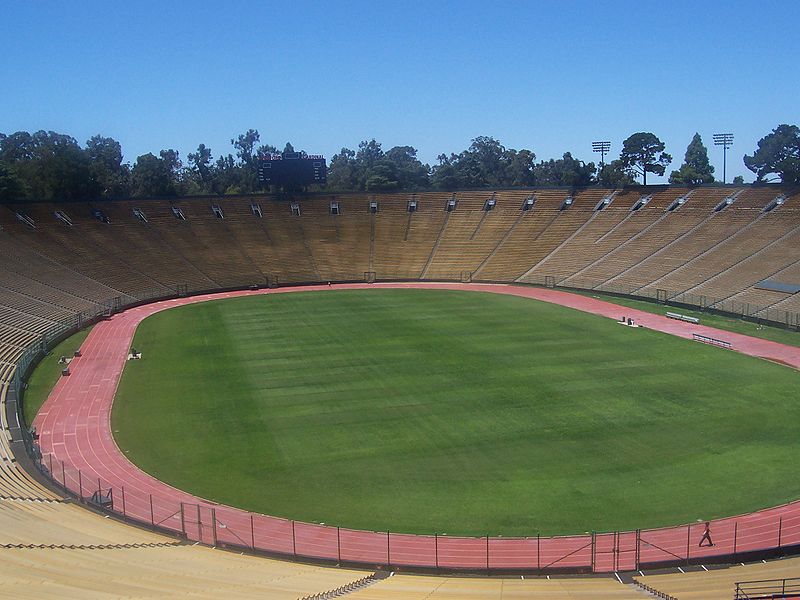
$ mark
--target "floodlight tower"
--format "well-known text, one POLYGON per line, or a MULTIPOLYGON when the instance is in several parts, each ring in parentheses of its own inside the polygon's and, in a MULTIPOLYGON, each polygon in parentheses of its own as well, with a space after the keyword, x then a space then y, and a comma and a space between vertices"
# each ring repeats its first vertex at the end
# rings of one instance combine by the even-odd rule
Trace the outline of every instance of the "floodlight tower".
POLYGON ((734 136, 730 133, 721 133, 719 134, 713 134, 714 145, 723 146, 723 184, 727 183, 726 182, 726 157, 727 149, 732 146, 734 136))
POLYGON ((605 154, 609 152, 610 148, 610 141, 593 141, 592 146, 593 152, 597 152, 601 153, 600 170, 602 170, 604 163, 604 158, 605 154))

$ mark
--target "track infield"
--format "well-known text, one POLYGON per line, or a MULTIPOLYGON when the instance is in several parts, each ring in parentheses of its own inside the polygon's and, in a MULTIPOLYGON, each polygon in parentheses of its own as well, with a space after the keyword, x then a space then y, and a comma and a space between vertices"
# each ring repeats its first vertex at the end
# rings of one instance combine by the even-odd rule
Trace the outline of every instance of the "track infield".
MULTIPOLYGON (((791 469, 794 438, 788 432, 799 415, 785 398, 797 391, 797 371, 645 330, 628 329, 609 320, 519 298, 466 293, 405 291, 392 294, 378 291, 317 294, 310 305, 302 306, 310 294, 291 295, 295 298, 247 299, 168 311, 150 321, 174 314, 178 326, 150 334, 145 323, 135 343, 147 356, 135 368, 154 365, 167 377, 160 383, 146 372, 147 388, 130 388, 137 400, 126 401, 127 374, 120 389, 119 416, 135 404, 146 417, 145 452, 129 447, 127 427, 116 434, 135 461, 162 478, 164 462, 187 480, 167 479, 208 498, 275 514, 276 500, 299 489, 285 516, 330 523, 332 519, 319 511, 342 503, 356 508, 333 521, 354 527, 476 534, 487 532, 508 535, 659 525, 740 512, 799 496, 784 473, 768 484, 778 465, 791 469), (175 394, 178 402, 168 402, 171 383, 184 367, 206 383, 175 394), (253 305, 296 315, 309 329, 285 328, 289 318, 266 324, 253 305), (225 488, 256 489, 255 499, 267 497, 268 507, 224 497, 225 488), (357 347, 369 346, 371 357, 387 355, 393 368, 347 350, 342 326, 357 347), (173 335, 189 354, 159 357, 156 348, 173 335), (222 483, 223 495, 190 484, 192 475, 222 483), (747 476, 749 488, 765 492, 761 498, 742 498, 740 487, 729 482, 747 476), (251 482, 239 485, 229 461, 237 456, 251 482), (231 350, 223 341, 252 338, 253 346, 231 350), (254 409, 241 406, 256 389, 265 393, 254 409), (253 451, 254 439, 267 430, 269 445, 253 451), (429 490, 416 498, 409 484, 415 478, 429 490), (348 326, 341 314, 348 309, 360 317, 348 326), (263 494, 265 478, 277 491, 274 497, 263 494), (395 314, 394 325, 375 319, 388 312, 395 314), (227 317, 217 314, 226 304, 237 309, 227 317), (646 494, 666 480, 668 485, 648 499, 646 494), (723 506, 725 490, 734 490, 732 503, 723 506), (665 496, 683 513, 664 507, 665 496), (178 421, 168 426, 170 404, 178 421), (426 297, 423 313, 413 297, 426 297), (243 425, 231 416, 250 414, 243 425), (339 466, 355 467, 350 473, 335 470, 339 466), (764 376, 776 387, 764 390, 764 376), (256 455, 278 460, 263 464, 256 455), (380 411, 369 412, 377 397, 380 411), (256 369, 241 371, 249 360, 256 369), (688 375, 676 383, 675 372, 688 375), (401 507, 413 507, 404 518, 401 507)), ((784 362, 798 360, 786 347, 757 347, 758 352, 784 362)), ((49 403, 42 414, 43 448, 52 434, 49 403)), ((533 290, 503 286, 476 286, 486 291, 533 290)), ((568 304, 575 295, 536 289, 540 295, 557 294, 568 304)), ((143 315, 136 315, 124 331, 131 333, 143 315)), ((607 303, 591 301, 609 311, 620 311, 607 303)), ((100 426, 108 413, 96 414, 100 426)))

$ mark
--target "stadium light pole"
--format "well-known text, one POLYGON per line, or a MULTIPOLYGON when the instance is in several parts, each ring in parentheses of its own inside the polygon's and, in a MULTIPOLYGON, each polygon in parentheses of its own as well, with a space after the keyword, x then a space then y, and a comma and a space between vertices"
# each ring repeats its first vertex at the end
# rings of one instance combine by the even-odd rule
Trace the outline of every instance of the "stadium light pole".
POLYGON ((734 136, 730 133, 721 133, 717 134, 713 134, 714 145, 719 146, 723 146, 723 184, 726 184, 726 157, 727 149, 732 146, 734 136))
POLYGON ((605 154, 609 152, 610 148, 610 141, 593 141, 592 146, 593 152, 599 152, 601 155, 600 169, 601 171, 605 163, 604 162, 604 158, 605 154))

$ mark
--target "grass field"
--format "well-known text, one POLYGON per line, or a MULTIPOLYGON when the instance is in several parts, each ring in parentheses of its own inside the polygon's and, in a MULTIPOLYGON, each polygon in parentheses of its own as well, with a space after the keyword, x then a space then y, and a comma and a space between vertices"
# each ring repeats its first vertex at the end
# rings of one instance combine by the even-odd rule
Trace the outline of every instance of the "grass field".
POLYGON ((81 345, 91 330, 90 327, 76 333, 57 344, 40 362, 33 371, 28 381, 28 386, 24 393, 23 400, 23 412, 27 424, 31 425, 38 411, 59 379, 64 365, 57 363, 61 356, 71 356, 75 350, 79 349, 81 345))
POLYGON ((655 302, 611 295, 593 291, 569 290, 570 292, 603 300, 623 306, 637 309, 655 314, 664 315, 667 311, 675 312, 700 319, 701 324, 733 332, 794 346, 800 346, 800 332, 767 325, 760 324, 742 319, 711 313, 707 311, 694 310, 681 307, 673 307, 655 302))
POLYGON ((142 322, 133 344, 145 357, 126 366, 111 418, 117 441, 133 461, 157 477, 209 499, 275 515, 358 528, 394 531, 518 535, 568 533, 665 525, 738 513, 800 497, 797 468, 800 373, 779 365, 651 331, 620 326, 611 320, 524 298, 458 291, 376 290, 265 295, 204 303, 164 311, 142 322))

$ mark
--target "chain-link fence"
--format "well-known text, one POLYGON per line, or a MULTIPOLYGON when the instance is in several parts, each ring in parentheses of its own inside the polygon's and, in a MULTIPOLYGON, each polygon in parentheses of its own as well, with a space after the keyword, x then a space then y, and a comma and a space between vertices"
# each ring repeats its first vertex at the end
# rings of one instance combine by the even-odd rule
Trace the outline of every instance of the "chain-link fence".
POLYGON ((540 276, 517 283, 585 292, 605 293, 638 300, 646 300, 679 307, 683 307, 771 324, 785 328, 800 330, 800 313, 776 308, 772 305, 761 305, 749 302, 744 302, 733 297, 720 298, 704 295, 652 287, 644 288, 640 286, 612 284, 602 282, 582 281, 580 285, 565 285, 552 276, 540 276))
POLYGON ((436 534, 424 535, 356 530, 328 525, 301 522, 258 514, 216 504, 200 503, 188 495, 169 497, 110 483, 49 454, 35 461, 38 468, 61 490, 82 502, 126 520, 187 539, 210 545, 346 564, 485 572, 603 572, 628 571, 665 566, 739 561, 751 557, 778 553, 800 545, 800 504, 789 504, 753 514, 715 521, 667 528, 549 537, 534 535, 527 537, 460 537, 436 534))
MULTIPOLYGON (((300 522, 252 513, 220 505, 202 503, 188 495, 173 497, 149 493, 107 481, 49 454, 43 457, 23 423, 20 402, 16 401, 16 415, 28 454, 40 472, 64 493, 122 519, 205 544, 339 563, 429 569, 498 572, 609 572, 679 564, 738 561, 758 555, 776 554, 800 545, 800 503, 789 504, 755 514, 710 523, 708 540, 703 540, 706 529, 702 523, 667 528, 554 537, 535 535, 527 537, 463 537, 360 531, 334 526, 300 522)), ((81 312, 53 325, 20 355, 11 384, 19 399, 28 370, 56 343, 84 326, 125 307, 192 292, 188 287, 175 286, 175 293, 165 295, 163 289, 155 289, 130 297, 116 297, 97 303, 95 310, 81 312)), ((710 298, 682 295, 680 304, 706 309, 727 306, 726 313, 760 318, 791 327, 800 327, 797 313, 774 314, 765 308, 748 305, 723 304, 710 298)), ((352 281, 374 281, 379 273, 354 274, 352 281)), ((640 297, 628 290, 606 286, 602 291, 640 297)), ((672 300, 675 296, 659 289, 651 298, 672 300)), ((469 281, 471 274, 453 273, 452 281, 469 281)), ((279 277, 263 284, 281 284, 279 277)), ((556 285, 543 279, 540 285, 556 285)))

